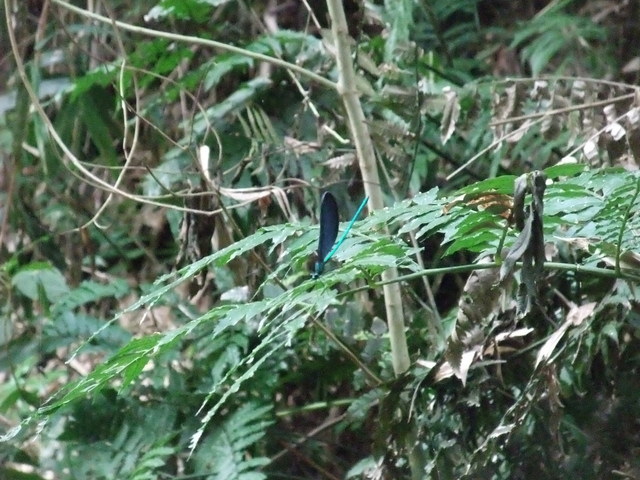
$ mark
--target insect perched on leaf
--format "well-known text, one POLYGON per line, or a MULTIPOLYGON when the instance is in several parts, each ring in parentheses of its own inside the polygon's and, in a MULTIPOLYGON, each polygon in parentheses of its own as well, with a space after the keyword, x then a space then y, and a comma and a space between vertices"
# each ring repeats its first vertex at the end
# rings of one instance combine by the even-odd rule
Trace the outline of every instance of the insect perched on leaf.
POLYGON ((335 197, 329 192, 325 192, 322 197, 320 213, 320 225, 317 258, 312 278, 316 279, 323 273, 325 264, 329 261, 343 243, 352 227, 367 203, 368 197, 364 198, 353 217, 340 238, 336 243, 339 221, 338 206, 335 197))

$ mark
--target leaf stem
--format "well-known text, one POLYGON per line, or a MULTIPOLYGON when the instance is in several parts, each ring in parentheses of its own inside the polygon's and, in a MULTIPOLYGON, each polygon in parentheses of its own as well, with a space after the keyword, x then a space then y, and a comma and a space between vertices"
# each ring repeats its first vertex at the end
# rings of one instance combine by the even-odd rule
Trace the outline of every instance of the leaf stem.
MULTIPOLYGON (((574 264, 558 262, 544 262, 544 268, 548 270, 554 270, 578 273, 587 273, 591 275, 606 278, 624 279, 640 283, 640 275, 637 270, 621 268, 617 270, 597 267, 584 266, 579 264, 574 264)), ((396 277, 393 281, 398 282, 408 281, 425 276, 430 276, 446 274, 471 272, 471 271, 495 268, 500 268, 501 262, 493 262, 489 263, 484 263, 460 265, 428 269, 422 270, 405 275, 396 277)), ((384 281, 371 283, 365 286, 356 288, 340 293, 338 297, 346 296, 355 293, 372 288, 377 288, 385 285, 384 281)), ((516 266, 522 268, 522 262, 517 262, 516 266)))

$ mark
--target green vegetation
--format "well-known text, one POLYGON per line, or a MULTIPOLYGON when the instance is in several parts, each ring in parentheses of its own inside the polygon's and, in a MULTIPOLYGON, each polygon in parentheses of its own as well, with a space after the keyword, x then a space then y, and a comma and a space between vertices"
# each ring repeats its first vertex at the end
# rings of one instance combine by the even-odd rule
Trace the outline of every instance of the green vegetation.
POLYGON ((633 41, 640 33, 640 8, 635 2, 458 0, 337 1, 141 0, 5 2, 1 32, 3 89, 0 93, 2 327, 0 331, 0 477, 8 479, 397 479, 640 478, 640 317, 637 299, 640 280, 640 107, 637 86, 640 70, 633 41), (343 229, 366 195, 367 208, 317 280, 311 278, 321 192, 331 191, 338 200, 343 229))

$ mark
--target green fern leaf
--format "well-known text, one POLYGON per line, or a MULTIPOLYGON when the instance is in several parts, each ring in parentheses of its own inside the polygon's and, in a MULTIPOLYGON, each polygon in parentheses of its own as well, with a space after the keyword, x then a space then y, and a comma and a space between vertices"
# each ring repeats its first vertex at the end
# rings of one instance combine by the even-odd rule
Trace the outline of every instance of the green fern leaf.
POLYGON ((207 478, 211 480, 261 480, 267 477, 257 469, 268 464, 270 460, 265 457, 252 457, 248 450, 264 437, 266 430, 272 423, 270 406, 259 406, 252 402, 243 405, 213 430, 212 434, 202 441, 201 445, 194 455, 194 462, 197 466, 198 471, 212 472, 207 478))

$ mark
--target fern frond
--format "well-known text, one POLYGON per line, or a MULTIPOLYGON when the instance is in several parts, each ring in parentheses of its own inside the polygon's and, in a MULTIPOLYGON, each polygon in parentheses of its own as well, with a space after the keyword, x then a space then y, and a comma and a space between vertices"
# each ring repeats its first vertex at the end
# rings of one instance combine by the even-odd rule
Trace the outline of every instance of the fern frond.
POLYGON ((124 280, 116 278, 108 283, 101 283, 90 281, 85 281, 69 292, 62 298, 57 301, 52 309, 54 314, 59 313, 77 308, 91 302, 96 302, 101 299, 110 297, 119 298, 128 293, 130 288, 127 282, 124 280))
POLYGON ((268 464, 270 460, 265 457, 252 457, 248 450, 264 437, 266 430, 272 423, 270 406, 260 406, 252 402, 243 405, 214 429, 213 433, 203 440, 201 446, 194 455, 194 459, 199 471, 207 471, 213 473, 208 477, 212 480, 260 480, 267 477, 257 469, 268 464))
POLYGON ((163 446, 163 442, 158 442, 150 448, 151 449, 144 453, 141 459, 137 461, 137 466, 130 476, 128 480, 153 480, 158 478, 157 471, 166 465, 168 457, 175 454, 175 449, 167 446, 163 446))

